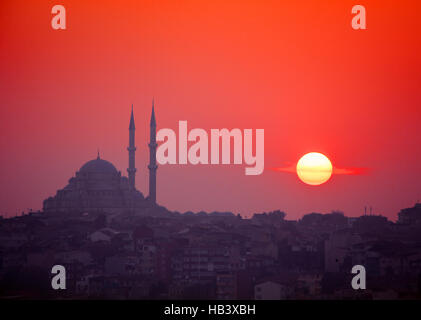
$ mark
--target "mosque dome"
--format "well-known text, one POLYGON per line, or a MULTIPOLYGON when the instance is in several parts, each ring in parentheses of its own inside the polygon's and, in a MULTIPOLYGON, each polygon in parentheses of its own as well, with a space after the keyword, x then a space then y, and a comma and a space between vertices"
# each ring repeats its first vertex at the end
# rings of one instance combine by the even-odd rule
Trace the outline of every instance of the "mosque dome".
POLYGON ((99 158, 99 155, 98 158, 93 160, 89 161, 82 166, 79 171, 81 173, 106 173, 113 174, 118 173, 117 169, 115 168, 113 164, 105 160, 99 158))

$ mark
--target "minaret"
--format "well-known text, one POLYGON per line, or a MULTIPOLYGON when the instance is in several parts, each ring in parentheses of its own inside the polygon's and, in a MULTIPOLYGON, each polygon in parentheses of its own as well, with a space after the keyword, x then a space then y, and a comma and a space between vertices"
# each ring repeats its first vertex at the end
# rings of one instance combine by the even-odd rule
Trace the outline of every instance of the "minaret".
POLYGON ((133 111, 133 103, 132 105, 131 116, 130 120, 129 131, 129 147, 127 148, 129 155, 129 166, 127 170, 128 173, 129 185, 131 189, 135 189, 135 176, 136 172, 135 163, 135 153, 136 149, 135 144, 135 127, 133 111))
POLYGON ((152 111, 150 123, 150 141, 149 145, 150 155, 150 162, 148 166, 149 170, 149 199, 154 205, 156 202, 156 172, 157 168, 156 161, 156 150, 157 146, 156 139, 156 124, 154 108, 154 99, 152 102, 152 111))

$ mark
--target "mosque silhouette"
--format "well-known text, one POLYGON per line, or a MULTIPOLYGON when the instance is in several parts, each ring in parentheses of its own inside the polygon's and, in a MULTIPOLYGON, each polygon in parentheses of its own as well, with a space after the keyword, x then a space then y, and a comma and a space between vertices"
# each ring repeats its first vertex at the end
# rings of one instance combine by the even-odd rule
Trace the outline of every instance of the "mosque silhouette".
POLYGON ((91 212, 114 213, 140 212, 147 208, 156 207, 156 173, 157 169, 156 158, 156 122, 154 108, 154 103, 152 100, 152 110, 150 122, 150 141, 148 145, 150 153, 150 162, 148 166, 149 172, 149 196, 145 197, 135 186, 136 169, 135 166, 135 154, 136 150, 135 141, 135 124, 133 110, 133 104, 132 107, 129 128, 129 136, 127 177, 122 175, 111 162, 101 158, 98 151, 97 158, 87 162, 76 172, 74 177, 70 178, 67 185, 62 189, 58 190, 55 196, 51 197, 43 201, 43 211, 47 213, 76 213, 91 212))

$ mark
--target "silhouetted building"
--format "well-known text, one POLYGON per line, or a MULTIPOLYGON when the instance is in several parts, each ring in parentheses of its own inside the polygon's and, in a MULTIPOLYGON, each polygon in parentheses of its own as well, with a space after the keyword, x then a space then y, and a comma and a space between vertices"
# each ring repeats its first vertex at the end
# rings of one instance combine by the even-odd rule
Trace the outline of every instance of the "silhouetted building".
POLYGON ((421 222, 421 203, 417 203, 414 207, 402 209, 398 214, 398 223, 405 224, 416 224, 421 222))
MULTIPOLYGON (((122 176, 121 172, 117 170, 113 164, 105 160, 100 158, 99 151, 97 158, 84 164, 69 181, 66 187, 57 191, 56 195, 45 200, 43 204, 43 212, 103 212, 112 213, 135 212, 144 208, 150 207, 150 203, 135 186, 135 177, 136 173, 135 162, 135 126, 133 110, 132 106, 129 128, 129 144, 128 151, 129 157, 127 173, 128 171, 128 177, 122 176)), ((149 145, 151 155, 149 168, 150 172, 150 199, 155 205, 156 199, 156 130, 156 125, 154 111, 152 107, 151 130, 151 141, 149 145)))

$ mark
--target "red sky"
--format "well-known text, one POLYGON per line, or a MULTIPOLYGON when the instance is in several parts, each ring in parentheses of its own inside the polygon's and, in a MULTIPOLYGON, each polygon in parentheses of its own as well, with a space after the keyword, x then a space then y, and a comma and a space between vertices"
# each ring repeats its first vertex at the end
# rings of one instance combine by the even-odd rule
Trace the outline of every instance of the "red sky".
POLYGON ((417 1, 332 1, 328 0, 278 1, 196 1, 37 1, 3 0, 0 4, 0 214, 13 215, 29 208, 41 209, 43 199, 55 194, 85 162, 95 157, 99 147, 102 155, 126 175, 130 104, 134 103, 137 132, 137 187, 147 195, 147 138, 152 95, 155 99, 158 128, 178 128, 178 120, 188 120, 189 128, 265 128, 265 172, 259 176, 244 176, 244 166, 160 166, 158 170, 157 202, 171 209, 182 211, 216 210, 246 214, 277 209, 285 210, 288 219, 296 219, 309 212, 327 212, 338 208, 350 216, 362 215, 365 205, 371 205, 374 211, 395 220, 397 212, 421 199, 420 123, 421 117, 421 22, 419 18, 421 3, 417 1), (323 152, 337 168, 370 168, 364 175, 334 175, 328 183, 318 187, 305 186, 295 174, 272 171, 267 169, 296 163, 301 156, 310 151, 323 152), (351 7, 361 3, 367 8, 367 30, 357 32, 351 28, 351 7), (56 4, 63 4, 67 11, 67 31, 56 31, 51 28, 51 7, 56 4))

